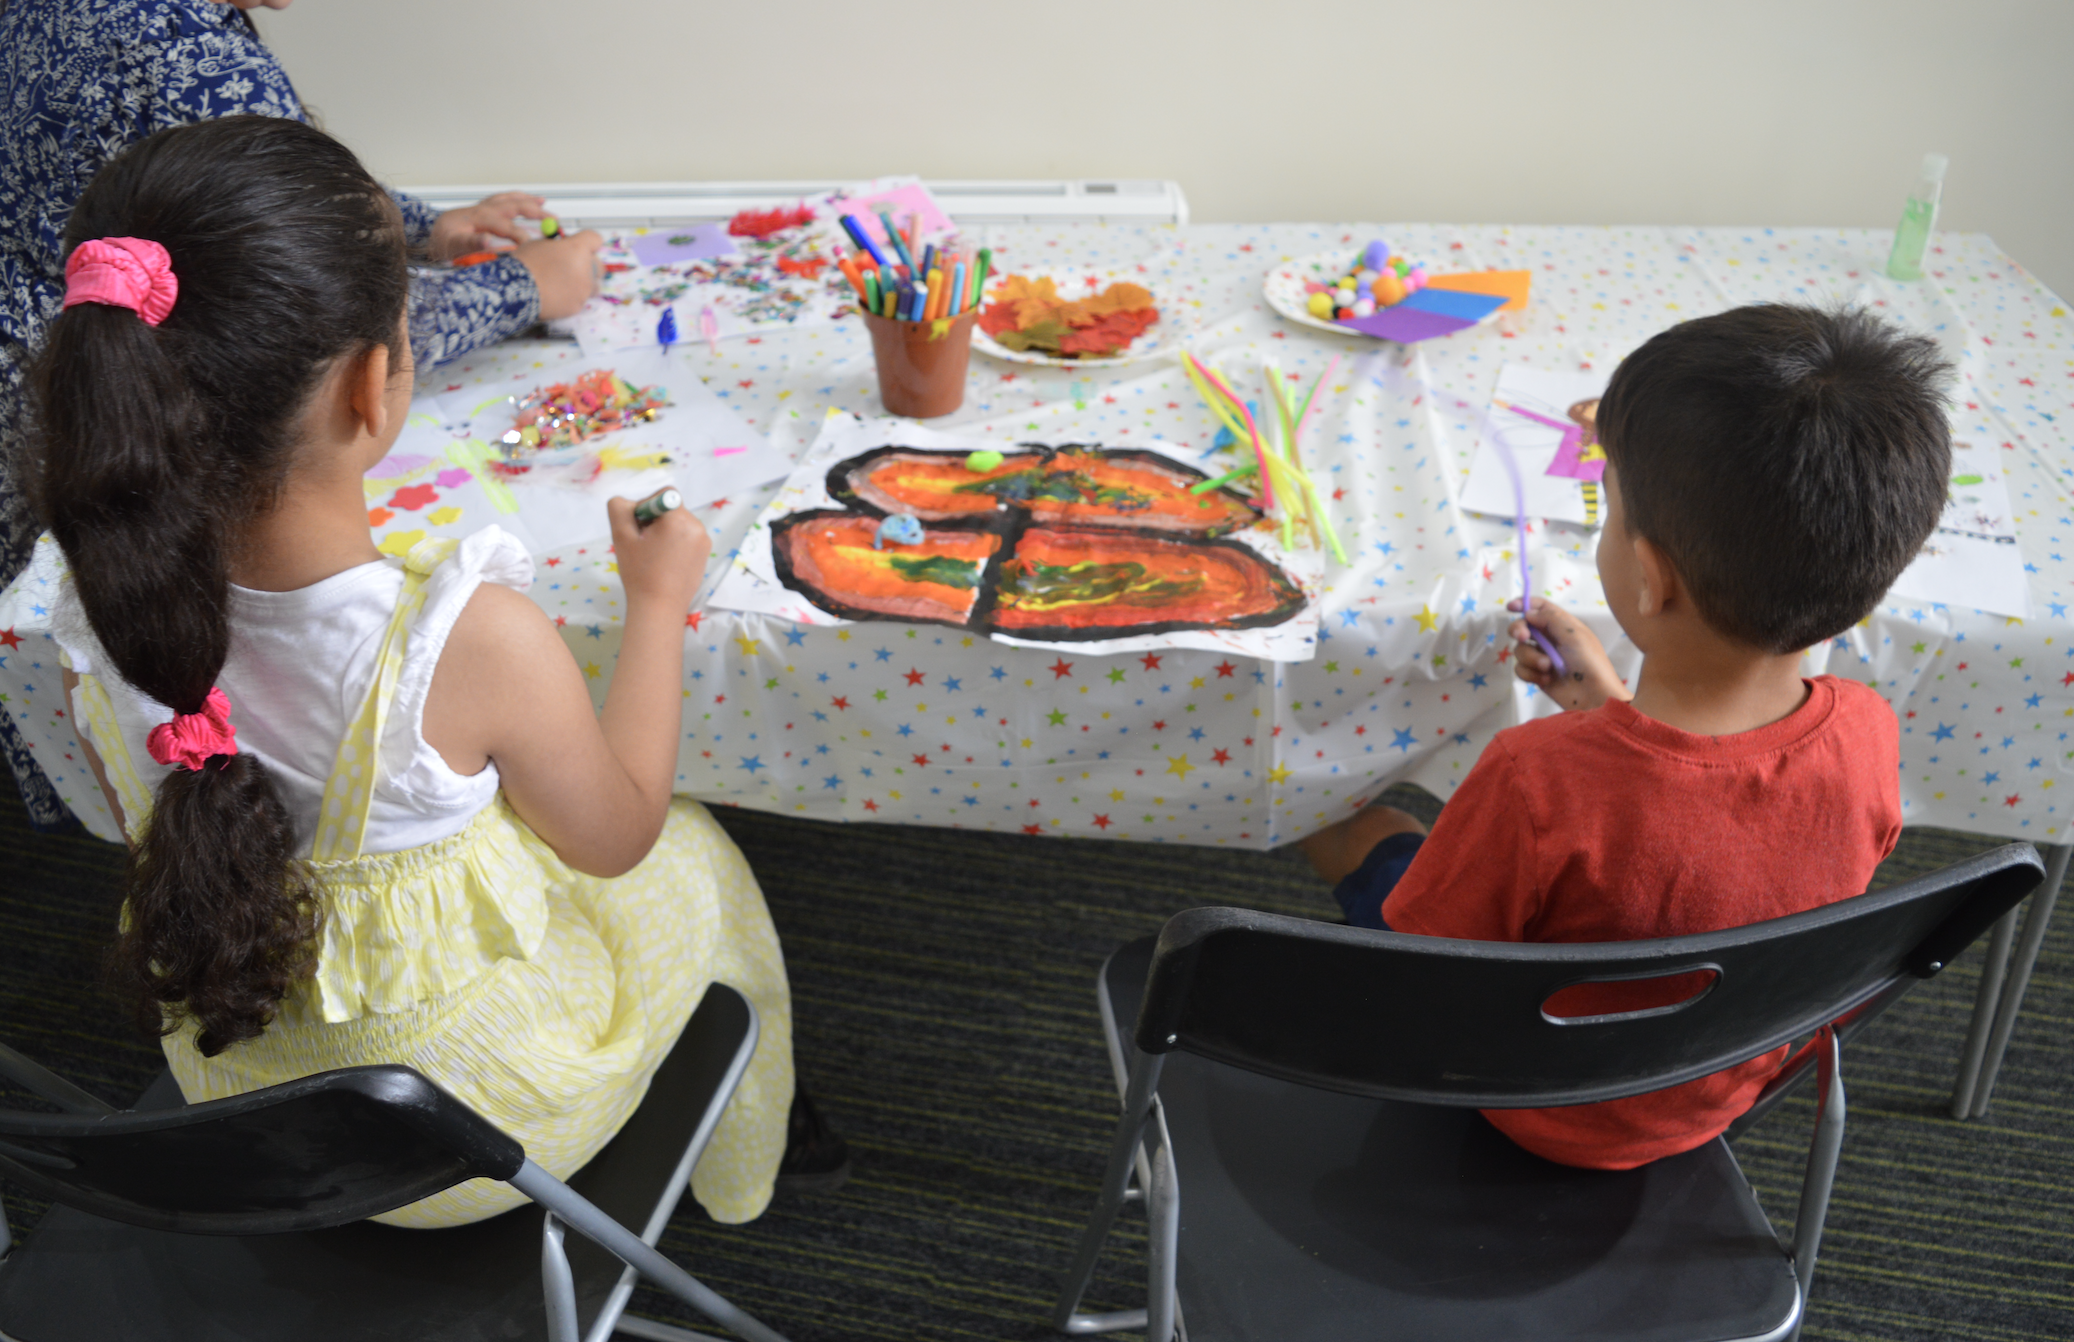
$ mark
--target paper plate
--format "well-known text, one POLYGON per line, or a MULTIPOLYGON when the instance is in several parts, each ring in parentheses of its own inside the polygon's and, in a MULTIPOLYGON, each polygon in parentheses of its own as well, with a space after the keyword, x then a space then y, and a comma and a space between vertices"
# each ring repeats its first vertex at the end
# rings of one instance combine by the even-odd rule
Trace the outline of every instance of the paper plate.
POLYGON ((1013 351, 1001 345, 975 324, 972 336, 972 348, 993 358, 1006 361, 1063 368, 1119 367, 1179 350, 1186 331, 1180 316, 1180 305, 1163 298, 1159 288, 1137 272, 1125 273, 1074 271, 1012 271, 1031 279, 1052 278, 1063 295, 1089 295, 1101 292, 1117 281, 1137 284, 1151 292, 1160 318, 1120 354, 1101 358, 1063 358, 1035 351, 1013 351))
MULTIPOLYGON (((1306 284, 1315 283, 1331 284, 1350 271, 1363 248, 1342 248, 1297 258, 1269 272, 1264 283, 1264 295, 1270 307, 1287 320, 1320 330, 1348 336, 1364 336, 1368 334, 1335 321, 1316 317, 1308 311, 1306 284)), ((1498 314, 1493 310, 1474 323, 1480 325, 1496 320, 1498 314)))

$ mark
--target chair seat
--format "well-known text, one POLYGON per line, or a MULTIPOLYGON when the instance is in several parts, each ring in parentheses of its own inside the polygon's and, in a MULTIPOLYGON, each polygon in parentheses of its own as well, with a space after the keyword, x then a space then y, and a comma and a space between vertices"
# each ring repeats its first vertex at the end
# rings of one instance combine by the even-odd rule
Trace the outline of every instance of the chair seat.
MULTIPOLYGON (((409 1230, 365 1222, 314 1232, 265 1236, 189 1236, 141 1229, 54 1205, 0 1270, 0 1336, 15 1342, 366 1342, 546 1342, 540 1269, 542 1209, 530 1203, 491 1220, 445 1230, 409 1230)), ((749 1007, 733 990, 717 985, 707 993, 630 1121, 568 1184, 620 1223, 640 1234, 672 1182, 687 1146, 751 1023, 749 1007)), ((587 1329, 624 1270, 618 1260, 573 1231, 566 1238, 583 1327, 587 1329)), ((137 1108, 177 1107, 181 1097, 168 1072, 141 1096, 137 1108)))
MULTIPOLYGON (((1383 1101, 1317 1090, 1178 1052, 1167 1054, 1159 1089, 1172 1142, 1180 1196, 1178 1292, 1190 1342, 1437 1342, 1575 1339, 1682 1342, 1767 1336, 1797 1315, 1799 1294, 1791 1266, 1726 1144, 1719 1141, 1629 1172, 1586 1171, 1547 1162, 1517 1147, 1474 1111, 1383 1101)), ((1104 973, 1122 1037, 1129 1038, 1154 944, 1150 937, 1119 950, 1104 973)))

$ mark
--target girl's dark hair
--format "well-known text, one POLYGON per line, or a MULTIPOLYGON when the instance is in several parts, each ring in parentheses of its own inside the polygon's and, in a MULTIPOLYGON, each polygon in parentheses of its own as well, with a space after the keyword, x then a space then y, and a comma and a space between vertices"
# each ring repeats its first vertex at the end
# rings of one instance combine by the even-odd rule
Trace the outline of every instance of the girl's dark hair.
MULTIPOLYGON (((226 662, 230 633, 230 560, 249 522, 275 505, 295 456, 302 408, 337 361, 385 345, 398 359, 407 285, 401 221, 393 202, 345 146, 297 121, 241 115, 158 132, 104 166, 83 194, 66 227, 66 250, 110 235, 150 239, 167 248, 179 290, 172 312, 155 328, 124 308, 86 302, 56 316, 32 371, 31 487, 42 515, 65 554, 82 608, 112 667, 127 683, 178 714, 198 712, 226 662)), ((267 771, 251 753, 212 756, 200 770, 175 769, 158 787, 153 811, 127 862, 127 922, 109 960, 144 1029, 163 1035, 191 1016, 204 1055, 260 1034, 293 984, 313 971, 319 893, 296 851, 295 827, 267 771)))
POLYGON ((1597 408, 1596 425, 1614 473, 1627 528, 1665 550, 1709 625, 1743 644, 1776 654, 1799 652, 1850 628, 1872 610, 1935 529, 1949 491, 1950 449, 1944 396, 1952 371, 1934 341, 1861 311, 1760 303, 1688 321, 1656 335, 1621 363, 1597 408))

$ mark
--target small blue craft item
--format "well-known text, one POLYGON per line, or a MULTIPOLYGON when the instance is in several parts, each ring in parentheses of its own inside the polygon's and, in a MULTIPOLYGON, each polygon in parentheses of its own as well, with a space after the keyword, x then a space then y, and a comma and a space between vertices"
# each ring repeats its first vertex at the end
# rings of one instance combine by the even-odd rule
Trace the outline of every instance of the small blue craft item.
MULTIPOLYGON (((1221 425, 1208 451, 1213 452, 1238 446, 1238 442, 1228 427, 1221 425)), ((1260 411, 1258 402, 1249 400, 1247 404, 1248 412, 1258 421, 1260 411)))
POLYGON ((678 341, 679 335, 673 308, 665 305, 658 323, 656 336, 665 354, 672 345, 678 341))
POLYGON ((874 536, 874 549, 883 549, 885 543, 890 542, 897 545, 916 545, 924 542, 925 534, 921 521, 913 515, 897 514, 886 517, 880 524, 874 536))

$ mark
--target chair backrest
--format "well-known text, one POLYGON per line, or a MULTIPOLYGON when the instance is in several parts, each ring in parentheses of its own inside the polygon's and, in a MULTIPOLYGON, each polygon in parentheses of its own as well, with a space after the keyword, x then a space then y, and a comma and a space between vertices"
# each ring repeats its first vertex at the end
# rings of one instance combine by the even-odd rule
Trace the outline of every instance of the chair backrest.
POLYGON ((1373 931, 1229 908, 1192 909, 1169 919, 1159 938, 1137 1019, 1135 1042, 1151 1054, 1183 1049, 1253 1071, 1327 1089, 1434 1104, 1499 1108, 1596 1102, 1679 1084, 1749 1059, 1836 1020, 1907 977, 1933 975, 2038 884, 2044 869, 2030 844, 2011 844, 1916 880, 1784 918, 1691 937, 1593 944, 1471 942, 1373 931), (1565 1019, 1544 1010, 1551 996, 1582 983, 1668 978, 1712 970, 1712 985, 1684 1002, 1625 1014, 1565 1019))
POLYGON ((159 1230, 212 1234, 264 1234, 324 1228, 389 1211, 475 1177, 510 1179, 525 1157, 519 1144, 414 1070, 386 1065, 342 1069, 215 1101, 169 1110, 55 1115, 0 1109, 0 1174, 42 1196, 105 1218, 159 1230))

